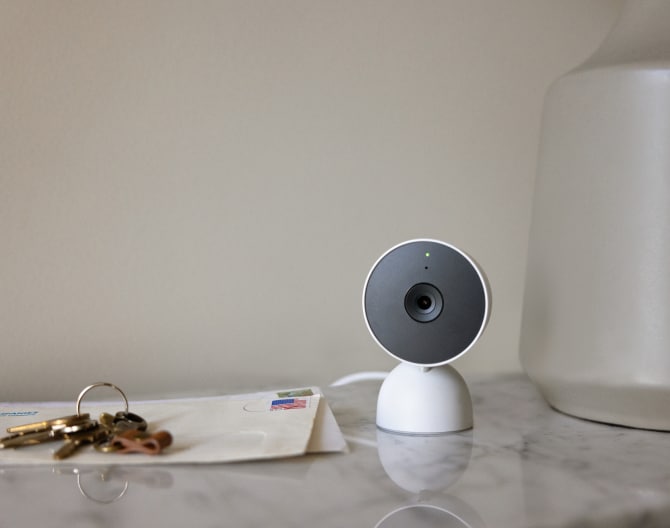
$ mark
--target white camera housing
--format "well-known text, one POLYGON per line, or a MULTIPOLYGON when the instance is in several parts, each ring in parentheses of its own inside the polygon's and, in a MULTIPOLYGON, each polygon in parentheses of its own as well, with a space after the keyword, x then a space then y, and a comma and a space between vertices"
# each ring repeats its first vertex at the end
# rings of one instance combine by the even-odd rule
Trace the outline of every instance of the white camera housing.
POLYGON ((431 239, 415 239, 398 244, 382 255, 372 267, 365 282, 362 299, 365 322, 373 338, 388 354, 402 362, 386 378, 380 390, 377 408, 377 426, 386 431, 410 434, 435 434, 472 428, 472 405, 468 388, 460 374, 448 364, 471 349, 484 331, 490 315, 490 291, 484 274, 473 260, 459 249, 447 243, 431 239))

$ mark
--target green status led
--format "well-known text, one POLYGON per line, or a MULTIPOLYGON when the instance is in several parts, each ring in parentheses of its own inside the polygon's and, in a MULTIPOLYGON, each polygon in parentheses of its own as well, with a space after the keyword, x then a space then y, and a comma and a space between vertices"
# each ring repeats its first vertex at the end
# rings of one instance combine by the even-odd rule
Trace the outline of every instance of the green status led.
POLYGON ((426 257, 430 257, 430 252, 426 252, 425 255, 426 257))

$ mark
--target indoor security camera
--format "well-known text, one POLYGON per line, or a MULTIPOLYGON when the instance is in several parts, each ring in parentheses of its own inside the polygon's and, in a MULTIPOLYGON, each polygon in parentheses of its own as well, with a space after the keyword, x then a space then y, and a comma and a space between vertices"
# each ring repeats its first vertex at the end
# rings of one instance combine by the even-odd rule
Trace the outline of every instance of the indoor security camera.
POLYGON ((372 267, 365 282, 363 294, 363 312, 368 329, 375 340, 385 351, 402 363, 388 375, 380 391, 377 412, 377 424, 382 429, 397 432, 427 434, 466 429, 472 426, 472 412, 469 392, 462 377, 447 364, 469 351, 485 330, 490 312, 490 293, 484 274, 470 257, 452 245, 432 239, 417 239, 402 243, 385 252, 372 267))

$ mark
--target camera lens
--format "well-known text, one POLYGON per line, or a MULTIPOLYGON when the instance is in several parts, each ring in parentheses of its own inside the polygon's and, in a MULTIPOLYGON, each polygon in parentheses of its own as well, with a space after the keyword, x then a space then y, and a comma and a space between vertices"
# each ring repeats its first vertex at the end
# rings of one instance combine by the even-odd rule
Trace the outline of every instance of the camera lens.
POLYGON ((432 299, 429 296, 425 295, 421 295, 417 300, 417 305, 420 310, 424 311, 428 311, 431 307, 433 303, 432 299))
POLYGON ((426 283, 418 283, 411 287, 407 292, 405 296, 404 303, 405 309, 408 315, 417 322, 425 323, 433 321, 439 317, 442 311, 443 305, 443 298, 441 293, 434 285, 426 283))

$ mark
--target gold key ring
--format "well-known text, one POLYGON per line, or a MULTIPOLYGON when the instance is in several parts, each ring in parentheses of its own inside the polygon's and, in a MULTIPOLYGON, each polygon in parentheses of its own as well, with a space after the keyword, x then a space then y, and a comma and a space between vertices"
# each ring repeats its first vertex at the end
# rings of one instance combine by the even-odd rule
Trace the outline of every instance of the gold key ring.
POLYGON ((85 395, 91 390, 98 387, 110 387, 116 390, 120 394, 123 399, 125 406, 125 412, 128 413, 129 407, 128 400, 124 392, 120 388, 113 384, 108 382, 97 382, 86 387, 82 390, 77 399, 76 404, 76 413, 79 417, 80 411, 81 403, 85 395))

